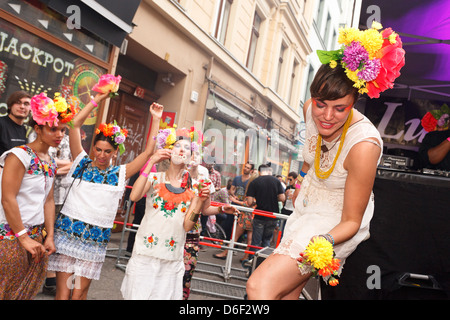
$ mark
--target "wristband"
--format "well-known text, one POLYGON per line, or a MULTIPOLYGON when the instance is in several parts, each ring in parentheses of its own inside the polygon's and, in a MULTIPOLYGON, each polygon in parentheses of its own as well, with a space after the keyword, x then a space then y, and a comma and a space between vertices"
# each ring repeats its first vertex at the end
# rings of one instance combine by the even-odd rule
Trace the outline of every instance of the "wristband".
POLYGON ((301 187, 301 185, 297 183, 296 185, 295 183, 295 188, 298 189, 302 188, 301 187))
POLYGON ((24 229, 19 232, 15 234, 16 239, 17 238, 27 233, 27 229, 24 229))
POLYGON ((96 107, 99 105, 94 101, 94 100, 93 98, 90 102, 96 107))
POLYGON ((148 178, 148 174, 144 172, 143 171, 140 175, 145 177, 148 178))
POLYGON ((299 172, 301 173, 299 173, 302 178, 303 178, 308 174, 302 171, 299 172))
POLYGON ((447 141, 449 141, 450 143, 450 135, 447 139, 447 141))
POLYGON ((189 218, 191 220, 189 221, 196 222, 197 222, 198 219, 200 214, 199 213, 195 213, 193 210, 189 218))

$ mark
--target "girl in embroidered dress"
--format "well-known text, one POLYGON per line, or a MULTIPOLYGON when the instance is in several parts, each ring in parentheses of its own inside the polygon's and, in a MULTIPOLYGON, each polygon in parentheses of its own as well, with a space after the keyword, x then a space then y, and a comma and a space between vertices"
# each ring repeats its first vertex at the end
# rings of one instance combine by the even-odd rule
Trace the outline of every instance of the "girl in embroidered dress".
MULTIPOLYGON (((353 108, 360 93, 368 93, 370 98, 378 96, 383 84, 387 82, 386 73, 392 82, 399 73, 392 77, 392 68, 404 65, 404 54, 398 34, 390 37, 383 31, 374 43, 380 43, 380 47, 393 49, 373 54, 379 61, 368 60, 371 55, 361 49, 364 40, 359 31, 345 29, 340 36, 341 41, 347 41, 346 37, 352 34, 352 38, 343 50, 329 53, 325 56, 332 59, 327 61, 324 54, 322 64, 310 87, 312 100, 306 102, 303 111, 306 124, 306 141, 303 153, 305 161, 301 171, 306 174, 295 202, 295 210, 287 221, 284 235, 279 247, 255 271, 247 282, 248 299, 298 299, 303 288, 313 273, 312 266, 299 256, 304 253, 308 244, 317 237, 323 237, 333 245, 336 258, 340 259, 340 273, 347 257, 354 251, 358 244, 369 236, 369 224, 373 214, 374 202, 372 190, 377 166, 382 154, 382 140, 378 131, 366 117, 353 108), (362 77, 357 84, 351 76, 360 77, 372 64, 382 64, 383 71, 373 75, 377 82, 377 91, 369 78, 362 77), (356 58, 361 59, 352 65, 363 70, 349 70, 351 62, 356 58), (383 54, 386 52, 395 53, 387 63, 383 54), (361 54, 351 54, 346 50, 351 46, 352 50, 357 48, 361 54)), ((371 29, 369 34, 378 37, 378 32, 371 29)))
MULTIPOLYGON (((122 153, 124 150, 123 143, 128 132, 115 124, 101 124, 96 131, 93 147, 93 161, 83 149, 81 142, 80 128, 91 112, 99 103, 108 97, 110 93, 99 93, 74 117, 73 126, 69 131, 70 147, 74 162, 67 176, 62 183, 70 187, 60 214, 56 219, 54 236, 56 251, 49 261, 49 270, 56 271, 56 299, 86 300, 91 279, 99 280, 106 253, 106 247, 109 241, 119 202, 125 189, 125 181, 137 172, 148 160, 154 149, 155 141, 151 139, 142 153, 129 163, 118 166, 110 165, 118 150, 122 153), (71 285, 74 279, 76 284, 71 285)), ((156 135, 163 109, 162 105, 152 104, 149 109, 152 119, 152 134, 156 135)))
POLYGON ((0 174, 1 183, 0 234, 0 300, 15 300, 34 299, 45 279, 48 258, 55 250, 53 237, 55 216, 55 208, 53 194, 53 184, 56 172, 56 164, 54 160, 48 153, 49 147, 57 147, 64 136, 67 123, 73 115, 68 105, 59 98, 52 100, 43 93, 31 98, 31 107, 33 119, 29 122, 36 132, 36 139, 31 143, 13 148, 3 154, 0 159, 0 164, 3 168, 0 174), (43 230, 44 226, 46 235, 44 240, 43 230), (55 101, 59 103, 57 108, 55 101))
POLYGON ((192 182, 189 173, 186 169, 186 164, 190 161, 192 148, 191 137, 187 129, 176 130, 171 128, 161 130, 157 138, 159 148, 151 158, 149 163, 134 184, 130 197, 131 201, 137 201, 147 194, 146 212, 137 232, 132 256, 128 263, 121 289, 124 298, 128 300, 136 300, 164 299, 181 300, 183 296, 183 277, 185 269, 183 259, 183 255, 186 233, 192 229, 198 220, 200 212, 209 205, 209 188, 205 185, 198 185, 192 182), (150 167, 166 159, 171 160, 167 171, 163 172, 150 173, 150 167))

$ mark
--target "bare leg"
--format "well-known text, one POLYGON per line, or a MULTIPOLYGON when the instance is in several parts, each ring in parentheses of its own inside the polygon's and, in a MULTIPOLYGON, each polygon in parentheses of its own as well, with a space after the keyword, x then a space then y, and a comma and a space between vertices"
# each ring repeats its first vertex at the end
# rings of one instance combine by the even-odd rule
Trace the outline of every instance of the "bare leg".
POLYGON ((77 277, 75 281, 75 286, 72 292, 72 300, 86 300, 87 298, 88 291, 92 280, 84 277, 77 277))
POLYGON ((55 300, 70 300, 71 291, 72 287, 73 274, 69 273, 61 272, 56 272, 56 293, 55 300))
POLYGON ((247 294, 249 300, 269 300, 292 299, 298 299, 303 288, 305 286, 311 275, 310 274, 302 275, 299 270, 296 261, 292 258, 288 256, 280 254, 272 254, 259 266, 255 270, 247 282, 247 294))

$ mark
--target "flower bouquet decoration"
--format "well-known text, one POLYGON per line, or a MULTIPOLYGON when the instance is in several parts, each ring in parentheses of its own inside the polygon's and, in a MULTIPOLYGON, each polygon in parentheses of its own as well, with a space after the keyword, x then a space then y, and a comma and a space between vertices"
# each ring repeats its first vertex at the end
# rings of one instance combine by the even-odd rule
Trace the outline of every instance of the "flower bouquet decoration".
POLYGON ((405 65, 405 51, 402 47, 402 42, 399 36, 390 27, 382 30, 382 25, 374 20, 371 28, 363 31, 355 28, 340 28, 338 42, 342 45, 340 49, 332 51, 317 50, 318 56, 322 64, 329 64, 331 68, 335 68, 338 63, 344 68, 348 78, 354 82, 354 87, 358 88, 361 94, 366 93, 371 98, 378 98, 381 92, 393 87, 395 79, 400 76, 400 69, 405 65))
POLYGON ((112 98, 118 95, 117 91, 118 91, 121 80, 121 76, 119 74, 117 77, 111 74, 106 74, 101 76, 97 84, 96 83, 92 89, 92 90, 101 93, 109 93, 110 98, 112 98))
POLYGON ((114 122, 109 124, 101 123, 97 129, 95 130, 96 134, 103 133, 103 135, 107 137, 111 137, 111 138, 116 145, 117 143, 119 150, 121 156, 125 151, 124 143, 126 139, 128 134, 128 130, 117 125, 116 121, 114 119, 114 122))
POLYGON ((319 236, 310 241, 304 252, 300 253, 300 258, 298 259, 300 266, 308 265, 312 267, 312 272, 314 277, 322 277, 325 282, 332 286, 336 286, 340 283, 336 277, 340 266, 340 260, 336 258, 333 249, 333 245, 328 240, 321 236, 319 236))
POLYGON ((450 125, 450 109, 447 104, 443 104, 439 110, 434 110, 427 112, 421 120, 421 124, 425 131, 430 132, 437 130, 439 131, 448 130, 450 125))
POLYGON ((75 115, 79 110, 67 102, 59 93, 55 93, 54 99, 49 98, 44 92, 39 94, 32 97, 31 102, 31 109, 34 121, 35 120, 38 125, 58 126, 59 121, 67 124, 72 127, 72 120, 75 115))

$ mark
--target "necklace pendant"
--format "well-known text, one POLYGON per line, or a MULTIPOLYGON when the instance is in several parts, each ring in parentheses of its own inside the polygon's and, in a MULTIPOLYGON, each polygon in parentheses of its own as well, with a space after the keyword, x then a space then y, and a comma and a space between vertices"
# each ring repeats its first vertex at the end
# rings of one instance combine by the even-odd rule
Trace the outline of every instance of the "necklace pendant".
POLYGON ((327 146, 325 145, 321 145, 321 151, 324 153, 328 152, 329 150, 327 146))

